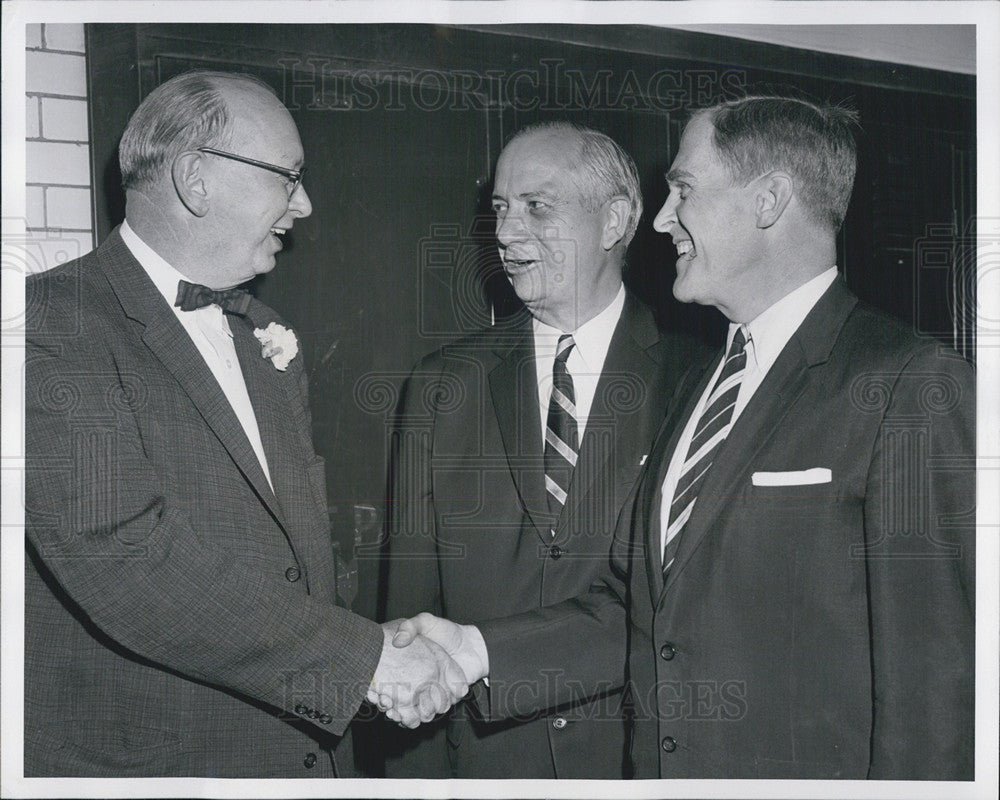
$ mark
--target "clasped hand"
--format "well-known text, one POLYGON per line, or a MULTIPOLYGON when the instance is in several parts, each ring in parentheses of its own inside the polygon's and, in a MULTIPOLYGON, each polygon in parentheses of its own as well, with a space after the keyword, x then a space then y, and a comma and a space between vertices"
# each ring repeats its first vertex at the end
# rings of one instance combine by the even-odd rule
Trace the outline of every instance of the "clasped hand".
POLYGON ((414 728, 445 712, 467 694, 470 685, 488 674, 488 661, 481 635, 474 626, 459 625, 423 612, 410 620, 400 619, 383 624, 383 651, 366 698, 385 712, 387 717, 408 728, 414 728))

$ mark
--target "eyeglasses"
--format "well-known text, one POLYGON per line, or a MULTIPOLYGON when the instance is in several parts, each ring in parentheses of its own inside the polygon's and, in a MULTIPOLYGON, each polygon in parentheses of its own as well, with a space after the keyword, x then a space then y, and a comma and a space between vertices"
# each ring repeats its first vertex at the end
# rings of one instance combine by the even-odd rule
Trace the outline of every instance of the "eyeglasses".
POLYGON ((306 170, 304 166, 298 170, 294 170, 242 156, 208 147, 201 147, 196 149, 201 152, 233 160, 273 172, 283 176, 289 181, 287 188, 289 200, 294 195, 301 183, 306 170))

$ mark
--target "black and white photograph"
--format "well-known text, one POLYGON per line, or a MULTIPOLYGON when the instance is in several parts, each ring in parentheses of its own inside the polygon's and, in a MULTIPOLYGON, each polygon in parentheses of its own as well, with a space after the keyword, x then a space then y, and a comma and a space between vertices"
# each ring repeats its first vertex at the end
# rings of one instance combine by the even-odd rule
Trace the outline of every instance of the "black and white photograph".
POLYGON ((3 1, 2 797, 817 798, 995 798, 1000 694, 1000 2, 956 2, 465 2, 3 1))

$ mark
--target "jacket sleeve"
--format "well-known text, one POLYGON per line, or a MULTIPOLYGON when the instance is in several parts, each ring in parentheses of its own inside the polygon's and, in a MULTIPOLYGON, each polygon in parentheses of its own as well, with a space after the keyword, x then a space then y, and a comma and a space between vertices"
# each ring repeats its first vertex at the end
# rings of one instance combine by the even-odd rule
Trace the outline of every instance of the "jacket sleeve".
POLYGON ((588 593, 559 603, 520 614, 479 624, 489 654, 490 670, 488 686, 475 685, 478 710, 484 718, 491 721, 540 713, 563 705, 596 698, 621 689, 624 684, 626 649, 626 621, 622 583, 609 574, 608 582, 594 583, 588 593))
POLYGON ((307 720, 324 731, 342 734, 362 701, 381 653, 382 632, 374 622, 295 592, 275 591, 274 582, 242 554, 215 541, 209 531, 195 529, 185 505, 170 493, 170 477, 159 474, 144 450, 148 446, 129 408, 142 377, 119 374, 110 346, 88 332, 60 342, 28 334, 26 352, 26 530, 30 550, 77 611, 119 647, 142 659, 191 679, 216 685, 307 720), (319 712, 311 719, 294 710, 305 705, 319 712))
POLYGON ((910 360, 894 383, 870 466, 864 512, 869 587, 873 672, 873 728, 870 778, 901 779, 966 780, 973 779, 974 731, 975 592, 974 579, 975 510, 975 382, 969 366, 957 356, 938 355, 936 346, 925 349, 910 360))

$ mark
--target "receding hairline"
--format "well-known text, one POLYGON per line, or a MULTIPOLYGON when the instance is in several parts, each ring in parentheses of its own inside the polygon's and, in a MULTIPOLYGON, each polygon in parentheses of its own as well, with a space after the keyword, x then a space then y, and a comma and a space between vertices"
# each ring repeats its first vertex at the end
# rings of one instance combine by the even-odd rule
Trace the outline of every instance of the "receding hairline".
POLYGON ((237 73, 233 75, 224 74, 213 85, 226 109, 227 117, 227 133, 234 142, 241 138, 241 132, 245 135, 250 129, 254 128, 264 131, 272 131, 274 126, 260 119, 260 112, 276 114, 288 122, 298 135, 298 128, 291 114, 271 87, 254 79, 246 80, 246 76, 237 73), (261 105, 254 107, 247 101, 257 101, 261 105))
POLYGON ((233 73, 217 71, 188 72, 188 74, 196 74, 207 82, 216 93, 225 107, 228 118, 227 125, 231 133, 233 120, 240 117, 252 119, 252 114, 248 114, 239 99, 256 99, 271 103, 275 108, 279 107, 287 113, 287 110, 271 86, 258 78, 244 73, 233 73))
MULTIPOLYGON (((501 152, 497 162, 498 168, 501 161, 516 146, 543 141, 553 142, 557 144, 567 144, 575 140, 577 147, 576 155, 580 158, 574 158, 566 152, 566 148, 557 146, 555 150, 557 156, 565 162, 565 169, 570 173, 578 178, 582 178, 587 166, 582 161, 584 145, 584 138, 581 132, 573 128, 568 124, 551 123, 541 127, 530 127, 517 132, 507 143, 501 152), (572 137, 564 137, 568 133, 572 137)), ((584 188, 578 184, 577 189, 584 195, 584 188)), ((560 168, 564 165, 554 165, 560 168)))
POLYGON ((238 100, 245 99, 254 99, 269 103, 275 107, 279 107, 287 113, 287 109, 270 87, 240 74, 229 75, 224 73, 218 77, 214 76, 209 79, 213 87, 226 107, 231 122, 234 117, 252 117, 238 100))
MULTIPOLYGON (((590 167, 583 157, 586 149, 588 134, 596 134, 615 144, 607 135, 602 132, 580 126, 572 122, 559 120, 533 123, 517 131, 508 141, 501 152, 498 163, 513 145, 519 142, 524 143, 530 140, 553 140, 564 147, 557 147, 558 154, 566 163, 566 169, 578 179, 586 180, 587 173, 590 167), (575 153, 568 153, 565 146, 573 143, 577 146, 575 153)), ((587 195, 586 187, 578 183, 577 187, 583 197, 587 195)))
POLYGON ((522 129, 515 133, 507 142, 501 152, 500 157, 518 142, 522 143, 530 139, 552 139, 561 140, 566 142, 575 141, 578 147, 578 152, 582 154, 584 143, 584 134, 570 123, 562 122, 553 122, 551 123, 537 123, 522 129))

